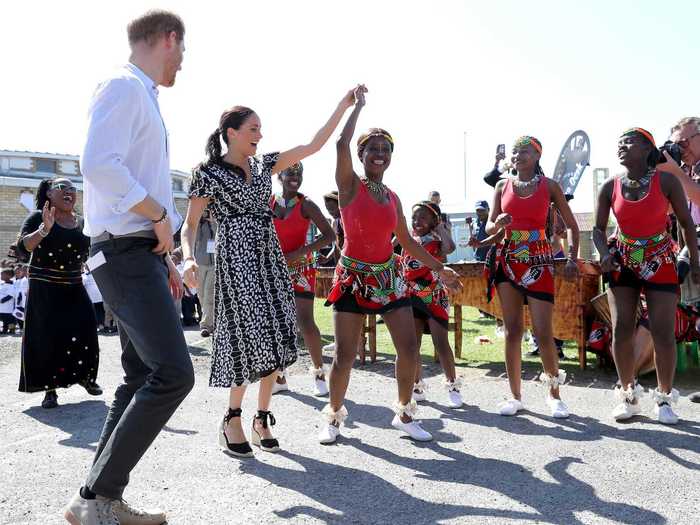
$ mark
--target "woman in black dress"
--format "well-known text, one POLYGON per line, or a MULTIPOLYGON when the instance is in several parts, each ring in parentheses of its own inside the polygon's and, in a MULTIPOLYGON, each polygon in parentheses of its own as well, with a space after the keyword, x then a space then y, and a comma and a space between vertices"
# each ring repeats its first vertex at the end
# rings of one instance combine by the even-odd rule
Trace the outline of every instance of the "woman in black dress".
POLYGON ((31 254, 28 271, 29 287, 22 344, 22 360, 19 390, 23 392, 47 392, 41 406, 54 409, 57 405, 56 388, 66 388, 74 384, 81 384, 91 396, 103 393, 96 381, 99 355, 96 320, 92 304, 82 282, 81 271, 87 257, 90 241, 82 232, 82 219, 75 214, 76 188, 68 178, 47 179, 40 183, 36 197, 37 210, 26 219, 21 230, 18 248, 31 254))

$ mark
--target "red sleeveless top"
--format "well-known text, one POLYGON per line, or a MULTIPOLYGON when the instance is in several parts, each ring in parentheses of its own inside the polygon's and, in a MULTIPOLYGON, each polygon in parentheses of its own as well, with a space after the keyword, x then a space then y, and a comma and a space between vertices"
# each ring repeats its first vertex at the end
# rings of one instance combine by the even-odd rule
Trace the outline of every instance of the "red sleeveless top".
POLYGON ((545 229, 549 210, 550 200, 547 178, 541 177, 536 190, 530 197, 521 197, 516 194, 512 186, 512 179, 508 178, 502 191, 501 200, 501 207, 503 212, 511 215, 512 219, 512 223, 507 226, 507 230, 538 230, 545 229))
MULTIPOLYGON (((273 219, 274 226, 279 239, 282 251, 285 255, 305 245, 310 222, 310 218, 304 218, 302 214, 302 206, 304 197, 300 195, 299 200, 289 214, 283 219, 275 217, 273 219)), ((274 211, 274 195, 270 202, 270 206, 274 211)))
POLYGON ((666 222, 668 213, 669 201, 663 193, 661 188, 659 171, 652 176, 647 194, 638 201, 633 201, 623 198, 622 187, 620 176, 615 178, 612 196, 612 209, 620 229, 626 236, 637 238, 650 237, 666 231, 666 222))
POLYGON ((396 228, 398 219, 397 210, 397 196, 389 189, 389 203, 380 204, 372 198, 364 183, 360 183, 354 200, 348 205, 340 209, 345 238, 342 254, 348 257, 369 263, 383 263, 390 259, 393 253, 392 235, 396 228))

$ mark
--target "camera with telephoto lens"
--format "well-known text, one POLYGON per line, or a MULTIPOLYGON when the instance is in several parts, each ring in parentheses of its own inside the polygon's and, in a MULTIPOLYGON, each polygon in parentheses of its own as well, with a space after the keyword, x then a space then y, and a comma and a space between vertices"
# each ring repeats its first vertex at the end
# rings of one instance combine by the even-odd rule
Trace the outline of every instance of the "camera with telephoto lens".
POLYGON ((668 153, 671 158, 678 164, 681 164, 682 153, 680 145, 677 144, 669 140, 664 143, 659 149, 660 155, 657 164, 661 164, 667 162, 666 158, 663 154, 664 151, 668 153))

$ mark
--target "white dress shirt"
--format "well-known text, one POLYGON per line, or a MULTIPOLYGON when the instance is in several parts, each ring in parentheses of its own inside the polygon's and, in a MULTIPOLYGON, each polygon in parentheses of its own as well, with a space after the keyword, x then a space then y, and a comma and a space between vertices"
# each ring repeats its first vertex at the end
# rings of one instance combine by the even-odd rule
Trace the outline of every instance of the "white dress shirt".
POLYGON ((158 91, 155 82, 136 66, 129 63, 97 87, 89 108, 87 138, 81 158, 81 169, 83 177, 84 234, 94 238, 106 232, 118 236, 154 228, 150 220, 129 210, 149 195, 167 209, 174 231, 180 227, 182 219, 174 205, 170 172, 167 129, 161 116, 157 99, 158 91))

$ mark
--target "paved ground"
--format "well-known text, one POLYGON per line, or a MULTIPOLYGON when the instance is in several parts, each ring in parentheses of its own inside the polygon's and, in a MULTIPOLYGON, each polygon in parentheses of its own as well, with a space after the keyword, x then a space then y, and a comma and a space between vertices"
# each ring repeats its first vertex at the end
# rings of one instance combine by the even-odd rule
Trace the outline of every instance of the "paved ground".
MULTIPOLYGON (((430 399, 419 415, 436 438, 431 444, 416 444, 402 437, 388 425, 392 416, 389 407, 395 393, 391 362, 384 360, 354 371, 347 406, 351 414, 342 439, 336 446, 319 446, 315 441, 322 401, 311 396, 305 358, 290 371, 293 393, 276 396, 273 406, 278 422, 276 432, 285 451, 277 455, 258 453, 255 459, 242 461, 225 456, 216 445, 216 427, 226 404, 226 390, 208 388, 209 343, 191 331, 187 335, 199 383, 134 472, 126 498, 140 504, 157 504, 170 511, 170 524, 283 523, 597 523, 700 523, 700 406, 682 399, 678 409, 684 420, 675 428, 664 427, 645 417, 621 425, 608 418, 612 400, 610 375, 593 382, 591 373, 575 378, 564 393, 575 415, 566 421, 554 421, 546 416, 542 388, 529 381, 535 374, 527 371, 524 395, 530 411, 513 419, 495 415, 495 406, 508 389, 500 369, 478 368, 459 369, 467 384, 463 391, 469 404, 462 410, 444 410, 436 369, 429 372, 430 399)), ((112 392, 120 377, 117 337, 100 338, 103 350, 99 380, 108 394, 91 399, 78 386, 59 394, 60 408, 49 412, 38 408, 43 394, 23 395, 16 391, 19 366, 17 337, 0 339, 0 522, 4 524, 61 524, 60 511, 86 474, 112 392)), ((253 415, 253 394, 244 407, 247 419, 253 415)))

